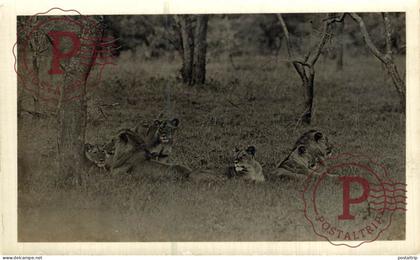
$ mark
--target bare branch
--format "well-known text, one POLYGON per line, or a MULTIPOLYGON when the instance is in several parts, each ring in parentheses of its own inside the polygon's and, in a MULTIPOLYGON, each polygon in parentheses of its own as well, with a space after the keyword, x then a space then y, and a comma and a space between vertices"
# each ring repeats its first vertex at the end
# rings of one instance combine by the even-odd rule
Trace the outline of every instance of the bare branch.
POLYGON ((345 17, 347 13, 343 13, 338 17, 328 17, 323 19, 323 21, 328 23, 329 24, 337 22, 343 22, 345 17))
MULTIPOLYGON (((53 48, 54 48, 54 44, 52 40, 48 34, 45 34, 46 38, 53 48)), ((66 71, 66 68, 60 63, 59 62, 60 68, 64 71, 66 71)))
POLYGON ((386 40, 386 52, 385 54, 379 51, 372 41, 362 18, 358 14, 354 13, 350 13, 350 15, 355 22, 359 25, 363 38, 371 53, 381 61, 386 67, 396 89, 399 96, 400 102, 400 107, 402 111, 405 111, 405 82, 399 74, 397 67, 394 62, 392 58, 391 41, 391 34, 390 36, 391 27, 388 16, 387 14, 382 13, 385 28, 386 40))
POLYGON ((362 36, 365 42, 371 53, 384 63, 387 63, 387 60, 383 53, 380 52, 374 44, 368 32, 365 24, 363 20, 358 14, 354 13, 350 13, 349 15, 351 16, 354 21, 358 24, 362 34, 362 36))
POLYGON ((342 21, 344 20, 345 14, 344 12, 340 17, 334 17, 329 13, 328 13, 322 23, 322 28, 320 32, 320 36, 317 44, 311 47, 306 53, 303 59, 296 57, 293 51, 293 47, 291 43, 289 32, 286 24, 281 14, 277 14, 277 17, 281 25, 285 38, 289 59, 292 63, 301 80, 305 93, 305 110, 299 119, 298 124, 302 122, 306 124, 310 124, 312 114, 314 89, 315 65, 326 43, 331 37, 331 24, 342 21))
POLYGON ((101 107, 99 105, 98 109, 101 114, 104 118, 105 120, 109 117, 107 116, 106 115, 101 107))
POLYGON ((116 43, 118 41, 122 39, 120 38, 113 38, 112 40, 106 41, 102 41, 101 44, 106 45, 108 45, 112 43, 116 43))
MULTIPOLYGON (((320 55, 323 48, 330 37, 331 36, 330 32, 330 28, 331 22, 324 22, 323 24, 323 28, 320 40, 316 48, 310 53, 309 54, 305 60, 309 64, 312 66, 316 63, 320 55)), ((329 14, 326 14, 326 18, 327 20, 331 18, 331 14, 327 13, 329 14)))
POLYGON ((303 62, 305 61, 293 60, 292 63, 297 64, 310 68, 312 66, 310 64, 303 62))
POLYGON ((291 64, 293 64, 295 69, 300 77, 302 81, 303 82, 304 82, 306 77, 304 69, 298 62, 294 62, 291 64))
POLYGON ((392 59, 392 55, 391 38, 391 34, 392 34, 391 30, 391 26, 388 14, 383 12, 382 15, 384 26, 385 33, 386 49, 386 56, 390 59, 392 59))
POLYGON ((286 24, 281 14, 277 14, 277 17, 281 25, 286 41, 286 45, 289 58, 292 58, 293 56, 293 52, 290 40, 289 32, 286 24))

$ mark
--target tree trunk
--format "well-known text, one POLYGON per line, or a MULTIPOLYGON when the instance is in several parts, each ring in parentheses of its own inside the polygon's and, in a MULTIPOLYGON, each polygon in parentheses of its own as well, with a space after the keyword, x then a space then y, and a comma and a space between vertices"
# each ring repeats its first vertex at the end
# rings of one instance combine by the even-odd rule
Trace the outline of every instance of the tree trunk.
MULTIPOLYGON (((17 100, 18 98, 17 105, 17 115, 18 119, 20 119, 22 115, 22 110, 23 108, 22 104, 24 92, 23 89, 24 89, 22 85, 20 85, 25 83, 18 83, 19 88, 18 91, 17 100)), ((17 76, 17 80, 18 82, 21 81, 19 76, 18 78, 17 76)))
POLYGON ((386 51, 385 57, 387 61, 385 65, 396 89, 400 102, 400 109, 404 111, 406 106, 405 93, 405 81, 401 78, 396 65, 394 61, 392 49, 392 28, 391 23, 389 17, 387 13, 382 13, 383 22, 385 31, 386 51))
POLYGON ((310 125, 311 123, 314 94, 314 79, 315 75, 313 70, 311 69, 310 75, 304 83, 305 95, 305 108, 304 113, 302 117, 302 122, 307 125, 310 125))
MULTIPOLYGON (((25 36, 24 32, 24 28, 26 20, 26 18, 22 16, 22 17, 18 18, 17 21, 17 46, 16 44, 17 50, 17 64, 18 68, 22 66, 23 66, 22 51, 23 40, 25 36)), ((18 87, 17 94, 17 114, 18 118, 21 118, 22 112, 23 107, 22 106, 24 92, 24 88, 23 84, 25 84, 24 80, 23 80, 18 75, 17 80, 18 87)))
POLYGON ((183 57, 182 71, 181 72, 184 83, 191 85, 193 84, 192 72, 193 72, 194 45, 194 39, 192 21, 192 17, 188 15, 180 15, 179 18, 180 27, 182 39, 183 57))
MULTIPOLYGON (((92 52, 89 65, 87 66, 81 66, 81 59, 80 55, 71 58, 69 62, 64 67, 64 83, 60 90, 60 99, 58 107, 59 132, 57 141, 58 147, 58 169, 64 184, 81 184, 83 172, 86 170, 86 160, 84 154, 85 133, 87 118, 87 111, 85 95, 86 93, 86 82, 96 56, 96 52, 91 49, 93 47, 81 46, 81 52, 86 53, 92 52), (65 100, 71 94, 72 86, 75 81, 81 79, 85 80, 81 86, 81 98, 73 100, 65 100)), ((79 32, 82 38, 96 39, 100 41, 102 37, 102 29, 95 28, 91 31, 79 32)))
MULTIPOLYGON (((44 36, 40 34, 39 36, 40 32, 34 32, 33 37, 30 41, 30 45, 29 45, 32 52, 32 63, 34 74, 38 79, 39 77, 39 60, 40 50, 43 46, 42 41, 41 43, 40 38, 44 36)), ((34 103, 33 102, 34 108, 34 113, 38 112, 39 108, 40 87, 40 83, 38 82, 36 83, 35 84, 35 93, 36 94, 32 95, 34 103)), ((31 18, 34 23, 36 23, 38 19, 38 17, 34 16, 36 17, 31 18)))
POLYGON ((337 56, 336 70, 341 71, 343 70, 343 65, 344 47, 344 36, 343 38, 344 30, 344 24, 345 26, 344 20, 340 23, 338 23, 338 30, 339 38, 338 36, 339 43, 338 41, 337 56))
POLYGON ((206 68, 206 63, 207 37, 207 33, 208 15, 199 15, 197 18, 197 22, 194 43, 195 44, 194 49, 194 60, 193 65, 194 63, 193 74, 193 84, 205 84, 206 68))
MULTIPOLYGON (((39 112, 39 104, 40 90, 40 86, 39 81, 37 85, 36 83, 35 95, 33 95, 34 105, 34 111, 35 113, 39 112)), ((39 66, 38 55, 37 53, 33 56, 32 60, 34 72, 37 77, 39 77, 39 66)))
POLYGON ((301 123, 308 125, 311 123, 312 115, 313 104, 314 94, 314 84, 315 72, 312 66, 306 64, 302 64, 298 62, 293 62, 294 68, 298 73, 300 77, 302 82, 302 86, 304 90, 304 111, 299 119, 301 123))
POLYGON ((405 112, 406 102, 406 95, 404 90, 405 88, 405 81, 401 78, 396 66, 394 62, 389 62, 385 65, 386 67, 389 75, 390 75, 396 90, 399 97, 400 104, 400 108, 401 112, 405 112))
MULTIPOLYGON (((66 184, 81 184, 82 180, 81 176, 85 170, 85 158, 83 153, 84 149, 85 138, 86 112, 85 97, 80 97, 82 98, 72 101, 64 101, 59 104, 58 111, 60 130, 58 137, 58 152, 59 174, 64 179, 59 179, 66 184)), ((64 82, 68 84, 74 76, 69 74, 71 70, 66 71, 68 77, 64 82)), ((62 96, 66 96, 66 88, 62 89, 62 96)), ((85 83, 83 86, 83 92, 87 91, 85 83)), ((79 75, 80 71, 76 73, 79 75)))

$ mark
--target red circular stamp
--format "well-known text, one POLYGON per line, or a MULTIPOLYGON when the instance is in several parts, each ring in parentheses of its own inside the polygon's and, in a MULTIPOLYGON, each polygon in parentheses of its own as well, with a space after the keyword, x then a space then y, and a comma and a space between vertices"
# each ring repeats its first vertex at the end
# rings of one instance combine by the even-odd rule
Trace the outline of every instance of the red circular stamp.
POLYGON ((396 182, 390 179, 386 168, 367 157, 348 153, 336 156, 325 161, 326 167, 315 171, 306 179, 302 196, 304 204, 304 211, 305 217, 311 225, 315 234, 325 239, 335 246, 343 245, 350 247, 357 247, 363 244, 375 241, 388 229, 392 222, 392 217, 395 211, 405 211, 406 199, 406 183, 396 182))
POLYGON ((28 17, 18 17, 18 39, 13 49, 13 53, 15 57, 15 70, 18 76, 20 85, 37 99, 54 102, 67 102, 84 96, 87 90, 97 86, 101 79, 103 70, 106 65, 115 65, 113 54, 117 46, 113 37, 103 38, 104 25, 100 20, 87 16, 82 16, 77 10, 65 10, 58 8, 53 8, 45 12, 28 17), (50 14, 54 10, 54 15, 50 14))

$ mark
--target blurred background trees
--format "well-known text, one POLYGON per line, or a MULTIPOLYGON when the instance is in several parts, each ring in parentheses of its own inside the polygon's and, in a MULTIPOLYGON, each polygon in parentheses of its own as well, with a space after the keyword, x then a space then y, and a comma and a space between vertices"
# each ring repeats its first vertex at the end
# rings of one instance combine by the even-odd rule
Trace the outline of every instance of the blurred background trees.
MULTIPOLYGON (((395 87, 403 112, 405 105, 404 81, 393 63, 393 56, 405 54, 405 17, 403 13, 391 13, 386 15, 387 20, 379 13, 365 13, 357 15, 364 24, 361 28, 360 22, 355 20, 353 15, 347 15, 339 22, 328 25, 328 30, 325 30, 325 14, 313 14, 282 14, 287 25, 287 38, 281 22, 275 14, 243 14, 221 15, 187 15, 165 16, 156 15, 144 16, 109 16, 108 21, 116 36, 120 38, 122 50, 131 51, 136 58, 143 59, 157 59, 164 56, 173 57, 177 55, 180 59, 180 77, 185 84, 192 85, 205 83, 206 64, 214 60, 223 59, 237 69, 241 66, 234 58, 242 56, 271 56, 278 61, 289 62, 298 60, 302 63, 292 62, 302 80, 304 86, 302 95, 305 101, 305 111, 299 120, 306 124, 310 124, 312 111, 314 65, 320 55, 325 59, 335 60, 336 70, 345 72, 346 56, 364 56, 372 54, 380 60, 386 70, 383 74, 389 74, 395 87), (367 32, 369 37, 369 44, 365 41, 367 32), (372 52, 372 45, 376 51, 372 52)), ((331 14, 332 17, 337 17, 341 14, 331 14)))
MULTIPOLYGON (((256 54, 261 55, 267 55, 280 54, 284 47, 284 37, 281 26, 275 14, 225 14, 221 15, 210 15, 208 23, 207 50, 210 57, 219 58, 230 52, 235 56, 256 54)), ((180 45, 179 26, 174 16, 153 15, 137 16, 120 16, 115 15, 106 17, 110 28, 115 36, 120 37, 121 51, 130 51, 145 59, 156 59, 164 55, 173 55, 180 45)), ((302 48, 314 41, 319 31, 319 22, 323 20, 324 14, 283 14, 284 19, 287 20, 289 31, 292 37, 292 41, 304 43, 302 48)), ((367 55, 368 51, 360 35, 360 31, 357 24, 352 23, 351 19, 347 17, 345 25, 344 34, 338 37, 333 37, 328 45, 325 52, 333 53, 337 52, 337 48, 341 48, 338 43, 343 43, 345 55, 367 55)), ((404 13, 389 13, 390 21, 394 28, 392 32, 392 47, 395 54, 405 54, 405 18, 404 13)), ((385 49, 383 38, 384 31, 381 14, 377 13, 364 13, 360 15, 364 20, 374 43, 381 49, 385 49)), ((336 36, 340 34, 341 29, 335 29, 333 33, 336 36)), ((191 18, 196 20, 196 14, 191 18)), ((329 57, 335 57, 332 53, 329 57)))
MULTIPOLYGON (((318 57, 324 62, 331 61, 336 65, 331 68, 338 73, 345 73, 350 69, 350 59, 365 56, 376 57, 379 61, 377 66, 382 66, 385 76, 390 78, 401 104, 401 111, 404 111, 405 92, 404 71, 396 67, 393 61, 394 57, 405 55, 405 13, 388 13, 385 18, 382 13, 363 13, 358 15, 363 22, 363 27, 351 15, 347 15, 343 21, 331 25, 327 32, 324 30, 325 14, 281 14, 287 25, 288 37, 285 37, 285 32, 276 14, 228 14, 206 15, 118 15, 104 16, 107 36, 117 38, 119 47, 113 54, 117 56, 122 54, 139 64, 139 68, 148 60, 156 60, 163 65, 170 62, 178 65, 179 69, 177 75, 171 75, 187 85, 199 85, 206 88, 206 65, 223 62, 238 72, 245 65, 239 60, 250 59, 262 56, 275 62, 283 62, 288 65, 297 57, 304 62, 310 55, 317 57, 312 65, 295 63, 303 73, 290 74, 290 77, 298 77, 309 83, 302 91, 302 99, 305 103, 305 112, 300 118, 303 123, 310 124, 313 91, 313 81, 311 73, 318 57), (289 56, 288 46, 293 46, 294 57, 289 56), (366 32, 369 36, 370 44, 366 44, 366 32), (322 42, 322 46, 319 50, 319 57, 317 47, 322 42), (365 32, 360 28, 367 28, 365 32), (324 37, 326 41, 320 41, 324 37)), ((34 69, 40 61, 37 54, 42 49, 36 41, 30 45, 33 56, 34 69)), ((36 114, 38 110, 37 94, 32 94, 33 108, 32 114, 36 114)), ((17 24, 20 28, 25 22, 25 17, 21 17, 17 24)))

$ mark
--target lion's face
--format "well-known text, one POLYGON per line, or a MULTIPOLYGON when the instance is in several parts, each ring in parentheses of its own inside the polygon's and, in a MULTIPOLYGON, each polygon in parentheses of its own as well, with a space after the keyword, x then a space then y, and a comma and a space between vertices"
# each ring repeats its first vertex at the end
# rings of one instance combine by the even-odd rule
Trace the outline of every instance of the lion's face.
POLYGON ((113 138, 112 137, 111 141, 103 145, 103 149, 106 154, 109 155, 113 155, 115 151, 115 139, 113 138))
POLYGON ((86 144, 85 145, 85 155, 87 159, 94 163, 99 167, 104 167, 105 165, 106 154, 105 153, 103 149, 99 149, 101 148, 97 145, 93 145, 88 143, 86 144))
POLYGON ((317 160, 321 162, 322 161, 327 157, 331 156, 333 147, 332 146, 329 142, 329 141, 326 135, 325 135, 321 132, 317 130, 310 130, 302 135, 298 140, 295 145, 296 147, 300 145, 304 145, 307 151, 317 158, 317 160))
POLYGON ((317 158, 310 153, 305 145, 298 145, 291 153, 289 156, 289 160, 301 168, 312 169, 316 167, 317 162, 317 158))
POLYGON ((158 138, 159 142, 163 144, 173 143, 172 142, 174 133, 178 127, 179 123, 179 120, 175 118, 176 119, 160 121, 161 120, 155 120, 153 127, 152 127, 155 134, 155 137, 158 138))
POLYGON ((235 148, 234 155, 234 161, 235 171, 239 172, 244 171, 247 167, 251 165, 251 163, 255 160, 255 156, 256 150, 254 146, 250 146, 245 149, 241 149, 235 148))

